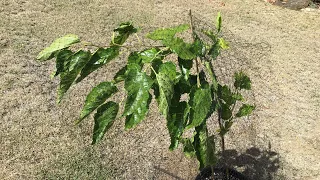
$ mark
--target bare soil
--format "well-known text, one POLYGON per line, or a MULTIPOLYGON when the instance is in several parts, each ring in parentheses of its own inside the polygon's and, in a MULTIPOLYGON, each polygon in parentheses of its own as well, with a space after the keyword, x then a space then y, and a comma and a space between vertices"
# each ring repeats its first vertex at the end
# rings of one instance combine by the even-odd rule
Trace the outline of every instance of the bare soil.
POLYGON ((118 69, 122 67, 125 59, 114 61, 72 88, 60 105, 55 104, 58 79, 50 79, 50 74, 54 69, 54 62, 40 63, 35 60, 36 55, 56 38, 68 33, 78 34, 82 39, 101 44, 109 43, 112 29, 120 22, 131 20, 137 25, 144 28, 170 26, 188 22, 188 10, 190 9, 203 16, 205 21, 212 22, 217 12, 221 11, 223 18, 223 26, 232 32, 234 38, 252 44, 267 43, 269 48, 256 48, 264 53, 260 58, 254 58, 255 48, 248 49, 247 57, 251 64, 246 69, 251 76, 253 83, 254 101, 257 107, 254 115, 248 120, 240 120, 227 138, 228 157, 225 162, 255 179, 297 179, 313 180, 320 179, 320 70, 320 15, 318 11, 306 12, 284 9, 259 0, 189 0, 182 1, 172 0, 141 0, 137 1, 121 0, 73 0, 69 1, 59 0, 0 0, 0 179, 176 179, 194 179, 197 172, 197 160, 185 158, 181 151, 170 152, 168 133, 165 126, 165 119, 159 116, 154 102, 146 120, 133 130, 124 131, 124 120, 115 123, 103 142, 96 146, 91 147, 92 120, 90 118, 79 126, 74 126, 74 120, 79 114, 86 95, 95 84, 104 80, 110 80, 118 69))

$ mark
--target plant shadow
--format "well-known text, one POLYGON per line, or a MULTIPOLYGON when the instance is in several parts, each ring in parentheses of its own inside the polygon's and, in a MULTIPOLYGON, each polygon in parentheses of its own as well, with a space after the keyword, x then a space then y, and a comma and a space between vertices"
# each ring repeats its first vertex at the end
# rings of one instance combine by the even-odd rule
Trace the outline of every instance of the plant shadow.
POLYGON ((280 162, 279 158, 279 154, 273 151, 269 150, 261 150, 257 148, 253 147, 248 149, 243 153, 240 153, 235 150, 227 150, 222 154, 217 166, 224 166, 233 168, 238 170, 239 169, 243 171, 242 174, 249 178, 253 180, 257 179, 262 180, 266 180, 273 179, 274 174, 278 171, 280 162))

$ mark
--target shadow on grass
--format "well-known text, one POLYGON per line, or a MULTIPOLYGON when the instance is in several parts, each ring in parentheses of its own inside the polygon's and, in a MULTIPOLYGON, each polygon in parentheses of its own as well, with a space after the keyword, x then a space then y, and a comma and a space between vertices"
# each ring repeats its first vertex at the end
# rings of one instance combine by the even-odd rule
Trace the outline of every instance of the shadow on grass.
MULTIPOLYGON (((261 150, 257 148, 254 147, 247 149, 244 153, 240 153, 235 150, 226 150, 222 156, 220 155, 219 161, 216 167, 227 167, 241 171, 244 176, 250 180, 270 180, 274 179, 274 174, 278 171, 280 162, 279 158, 279 154, 273 151, 269 150, 261 150)), ((159 168, 160 167, 155 167, 155 169, 165 174, 173 179, 180 180, 184 179, 179 177, 167 170, 159 168)))

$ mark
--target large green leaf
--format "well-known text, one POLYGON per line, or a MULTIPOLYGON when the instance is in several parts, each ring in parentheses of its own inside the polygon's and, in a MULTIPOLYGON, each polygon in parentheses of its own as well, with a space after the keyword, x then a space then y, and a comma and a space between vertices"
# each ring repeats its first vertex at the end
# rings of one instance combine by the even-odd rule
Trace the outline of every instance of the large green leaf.
POLYGON ((198 126, 204 122, 207 117, 207 116, 210 111, 212 103, 212 100, 211 91, 209 87, 205 87, 203 88, 198 88, 193 90, 190 94, 190 99, 189 103, 191 107, 190 120, 190 121, 187 127, 188 129, 194 127, 198 126))
POLYGON ((81 70, 89 60, 91 55, 91 52, 81 50, 79 51, 70 57, 69 64, 67 67, 68 71, 65 71, 60 74, 60 83, 58 91, 58 103, 59 103, 64 95, 71 86, 74 81, 81 70))
POLYGON ((117 88, 113 83, 109 82, 102 82, 91 90, 91 92, 87 95, 85 103, 83 108, 80 114, 80 117, 78 122, 80 122, 86 117, 99 106, 105 102, 107 98, 108 98, 113 94, 119 90, 117 88))
POLYGON ((151 96, 149 92, 150 89, 153 83, 152 79, 143 72, 136 68, 130 68, 127 73, 125 81, 125 88, 127 92, 127 98, 124 111, 123 116, 127 116, 126 118, 126 122, 125 126, 127 130, 128 129, 134 127, 143 120, 148 111, 149 104, 151 100, 151 96))
POLYGON ((167 128, 168 128, 171 140, 171 143, 169 149, 172 150, 176 149, 178 146, 181 135, 182 135, 186 125, 190 109, 189 104, 188 106, 187 102, 180 102, 175 106, 171 106, 167 118, 167 128))
POLYGON ((70 46, 71 45, 80 42, 80 40, 78 36, 73 34, 69 34, 57 39, 48 47, 41 51, 37 57, 38 60, 43 61, 51 59, 54 56, 52 56, 55 52, 70 46))
POLYGON ((104 104, 97 109, 97 112, 94 117, 95 125, 94 123, 93 137, 92 144, 95 144, 99 142, 104 136, 106 132, 112 125, 115 120, 119 109, 119 105, 116 103, 111 101, 104 104))
POLYGON ((234 86, 238 89, 243 89, 250 90, 251 88, 251 82, 249 77, 242 72, 238 72, 240 73, 235 73, 235 81, 234 86))
POLYGON ((165 117, 168 115, 168 111, 170 106, 171 100, 173 96, 174 92, 174 88, 176 77, 176 65, 171 62, 167 62, 159 66, 160 67, 158 73, 157 72, 156 77, 158 84, 159 88, 159 92, 160 94, 157 100, 158 100, 159 107, 160 111, 165 117))
POLYGON ((195 49, 194 44, 192 44, 184 42, 184 40, 180 38, 169 38, 167 39, 162 40, 162 41, 163 44, 168 47, 174 52, 181 58, 186 60, 190 60, 194 59, 197 55, 197 51, 195 51, 195 49))
POLYGON ((238 117, 246 116, 251 114, 255 108, 255 106, 253 105, 243 104, 240 108, 237 114, 235 115, 238 117))
POLYGON ((119 47, 115 46, 113 46, 106 49, 102 48, 98 48, 94 54, 92 56, 90 60, 85 66, 82 70, 80 76, 77 80, 77 82, 79 82, 86 77, 91 73, 97 69, 108 63, 119 55, 119 47))
POLYGON ((158 29, 153 32, 148 34, 147 37, 148 38, 154 40, 161 40, 170 39, 174 37, 176 33, 182 32, 185 31, 190 28, 190 26, 186 24, 184 24, 176 27, 170 28, 162 28, 158 29))
POLYGON ((62 51, 61 49, 57 55, 56 60, 56 71, 54 75, 54 76, 58 76, 61 73, 67 70, 68 67, 66 66, 69 64, 70 58, 68 57, 72 56, 73 52, 70 50, 66 49, 62 49, 62 51))
POLYGON ((196 136, 195 134, 194 139, 193 145, 194 149, 195 149, 197 158, 200 164, 199 170, 200 168, 200 170, 207 166, 214 165, 215 165, 216 162, 215 149, 214 137, 212 136, 208 137, 208 134, 206 125, 205 123, 195 128, 196 132, 196 136))

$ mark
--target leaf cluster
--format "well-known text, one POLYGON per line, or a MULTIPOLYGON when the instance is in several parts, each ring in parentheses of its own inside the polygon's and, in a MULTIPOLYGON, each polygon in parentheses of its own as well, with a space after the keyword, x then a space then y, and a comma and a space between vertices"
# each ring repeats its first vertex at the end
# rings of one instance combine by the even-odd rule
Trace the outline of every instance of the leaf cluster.
MULTIPOLYGON (((244 103, 234 114, 236 103, 241 103, 245 100, 241 94, 241 90, 250 90, 251 86, 250 78, 242 72, 235 73, 234 92, 228 86, 220 84, 217 80, 211 63, 219 56, 220 51, 229 49, 229 44, 220 36, 221 28, 221 18, 220 13, 217 18, 216 31, 208 30, 203 30, 204 34, 213 40, 213 44, 207 44, 200 40, 197 34, 193 33, 194 39, 193 43, 188 43, 176 35, 187 30, 192 30, 192 26, 185 24, 175 27, 158 29, 150 33, 146 37, 153 40, 160 41, 164 47, 149 47, 141 51, 132 51, 127 58, 126 66, 119 70, 111 81, 102 82, 93 88, 87 96, 83 107, 77 122, 79 123, 95 111, 92 144, 98 143, 115 121, 119 118, 125 118, 125 129, 135 128, 148 114, 149 107, 152 97, 157 100, 159 112, 167 119, 166 123, 171 140, 170 150, 176 149, 181 142, 184 147, 184 151, 187 156, 196 156, 202 168, 208 165, 212 165, 216 162, 215 151, 215 136, 208 136, 207 121, 211 114, 218 113, 220 126, 219 132, 222 137, 229 131, 235 118, 250 115, 255 107, 244 103), (124 111, 120 113, 120 103, 107 100, 119 91, 118 84, 124 81, 124 89, 127 95, 124 106, 124 111), (183 134, 188 129, 194 129, 194 136, 187 138, 183 138, 183 134), (206 71, 192 73, 193 66, 203 66, 206 71), (169 54, 176 54, 177 60, 166 59, 169 54), (204 59, 209 55, 210 59, 204 59), (181 98, 185 94, 187 98, 181 98), (197 63, 200 58, 201 62, 197 63), (211 81, 206 77, 210 77, 211 81)), ((44 61, 55 58, 56 62, 56 70, 52 76, 60 76, 60 83, 58 89, 58 102, 60 102, 65 94, 74 83, 78 83, 90 74, 118 57, 128 37, 138 31, 129 21, 121 24, 114 31, 114 35, 108 47, 99 47, 93 53, 83 48, 75 52, 71 50, 70 46, 81 42, 77 35, 67 35, 57 39, 48 47, 39 53, 37 60, 44 61)))

